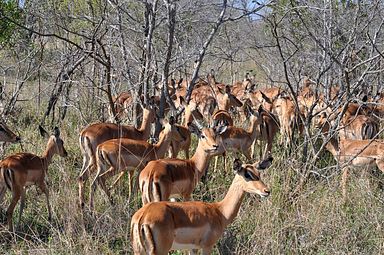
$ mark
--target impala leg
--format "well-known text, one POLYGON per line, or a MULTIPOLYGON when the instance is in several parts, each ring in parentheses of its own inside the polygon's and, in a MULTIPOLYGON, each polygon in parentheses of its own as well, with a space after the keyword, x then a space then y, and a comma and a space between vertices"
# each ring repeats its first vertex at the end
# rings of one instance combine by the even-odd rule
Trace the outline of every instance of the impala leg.
POLYGON ((91 170, 92 166, 92 162, 89 162, 87 161, 84 156, 83 167, 81 173, 78 178, 79 194, 79 203, 82 209, 83 207, 84 209, 84 185, 86 181, 87 181, 89 177, 89 173, 91 170))
POLYGON ((256 139, 252 142, 251 149, 251 156, 253 159, 255 150, 256 143, 256 139))
POLYGON ((7 223, 11 232, 13 232, 13 227, 12 218, 15 207, 21 196, 23 187, 17 187, 16 185, 12 188, 14 189, 13 192, 11 203, 8 208, 6 213, 6 217, 7 223))
POLYGON ((97 172, 94 178, 91 183, 90 187, 89 200, 89 206, 92 211, 94 207, 94 205, 93 198, 97 188, 97 182, 99 181, 100 177, 100 173, 102 172, 102 168, 103 168, 101 163, 98 163, 97 168, 97 172))
POLYGON ((215 158, 214 169, 215 174, 217 171, 218 157, 217 155, 215 158))
POLYGON ((95 192, 97 183, 101 185, 100 186, 104 192, 107 196, 111 204, 113 204, 112 196, 111 195, 108 188, 106 186, 106 180, 110 177, 114 176, 116 173, 117 169, 111 166, 108 170, 97 176, 94 181, 91 191, 90 200, 90 207, 93 208, 93 193, 95 192))
POLYGON ((4 198, 7 188, 1 184, 0 185, 0 204, 1 204, 4 198))
MULTIPOLYGON (((111 205, 115 204, 114 203, 112 197, 110 193, 110 189, 107 188, 105 183, 106 181, 106 179, 101 177, 101 178, 98 179, 98 184, 99 184, 101 188, 107 196, 111 205)), ((122 172, 123 174, 125 173, 123 172, 122 172)))
POLYGON ((192 255, 198 254, 198 249, 191 249, 193 250, 189 251, 189 254, 192 255))
POLYGON ((47 206, 48 212, 48 221, 50 221, 51 223, 52 217, 52 212, 50 203, 49 198, 49 188, 48 190, 46 183, 44 181, 39 184, 39 186, 40 190, 45 194, 47 206))
POLYGON ((115 187, 116 185, 124 175, 126 173, 123 171, 121 172, 120 172, 118 177, 116 179, 109 187, 109 189, 111 189, 115 187))
POLYGON ((186 201, 191 201, 191 194, 184 194, 183 196, 183 200, 186 201))
MULTIPOLYGON (((377 158, 376 162, 377 166, 379 169, 380 170, 384 173, 384 160, 378 160, 377 158)), ((1 199, 0 201, 1 203, 1 199)))
POLYGON ((202 253, 202 255, 210 255, 212 251, 213 247, 209 247, 207 248, 203 248, 202 253))
POLYGON ((25 206, 25 197, 26 191, 25 187, 23 187, 21 192, 20 199, 20 205, 19 212, 18 223, 16 229, 19 229, 21 222, 21 218, 23 211, 23 210, 25 206))
POLYGON ((346 201, 346 195, 347 191, 346 188, 347 190, 346 184, 347 186, 348 171, 348 167, 346 167, 343 171, 342 175, 342 179, 341 183, 342 189, 343 200, 346 201))
POLYGON ((186 159, 189 159, 190 158, 189 153, 189 148, 188 148, 184 150, 186 159))
POLYGON ((131 191, 129 198, 129 202, 130 201, 132 196, 136 196, 135 195, 138 189, 139 185, 139 176, 142 169, 143 168, 137 168, 137 175, 135 181, 134 179, 135 169, 129 171, 129 180, 131 188, 132 188, 131 191))

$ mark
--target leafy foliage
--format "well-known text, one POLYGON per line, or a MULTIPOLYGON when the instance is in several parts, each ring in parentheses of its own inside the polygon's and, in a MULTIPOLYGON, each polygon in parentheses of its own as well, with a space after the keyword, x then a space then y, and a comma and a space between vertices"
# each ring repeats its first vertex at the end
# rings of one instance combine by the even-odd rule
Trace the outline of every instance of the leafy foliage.
POLYGON ((22 11, 19 7, 18 5, 18 1, 13 0, 9 1, 5 0, 1 0, 0 3, 0 18, 1 16, 0 23, 0 45, 10 45, 14 44, 12 43, 18 32, 18 29, 16 25, 13 21, 17 21, 15 22, 21 21, 22 17, 22 11))

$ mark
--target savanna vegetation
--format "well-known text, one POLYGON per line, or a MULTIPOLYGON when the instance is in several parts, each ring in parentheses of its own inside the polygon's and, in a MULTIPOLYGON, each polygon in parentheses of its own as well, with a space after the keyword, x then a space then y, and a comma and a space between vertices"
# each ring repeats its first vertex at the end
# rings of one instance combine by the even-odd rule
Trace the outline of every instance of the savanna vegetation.
MULTIPOLYGON (((186 84, 185 101, 190 102, 195 85, 213 75, 217 81, 231 86, 246 77, 251 80, 255 91, 262 88, 278 87, 285 91, 298 110, 304 77, 310 77, 314 100, 301 117, 303 133, 294 128, 292 141, 287 145, 283 134, 277 133, 272 147, 273 165, 262 174, 262 179, 272 191, 268 198, 247 195, 235 220, 226 230, 214 249, 213 254, 384 254, 384 174, 376 168, 363 167, 350 171, 345 198, 339 184, 345 163, 337 162, 325 148, 330 136, 338 136, 338 126, 350 103, 365 104, 369 100, 374 106, 382 104, 384 23, 384 3, 379 0, 369 1, 231 0, 206 1, 164 0, 42 0, 9 1, 1 0, 0 6, 0 96, 2 121, 21 138, 21 143, 4 143, 2 158, 18 152, 30 152, 41 155, 48 141, 38 133, 38 124, 50 131, 59 126, 68 156, 64 158, 56 156, 49 168, 47 176, 53 218, 49 222, 45 198, 33 185, 27 191, 24 212, 18 227, 13 233, 7 228, 5 212, 12 198, 9 191, 1 202, 0 252, 6 254, 133 254, 130 238, 130 218, 142 206, 140 193, 128 201, 128 179, 125 175, 113 191, 114 205, 110 204, 104 193, 96 189, 94 212, 78 203, 78 178, 83 163, 79 143, 79 132, 88 125, 97 122, 112 122, 139 126, 142 120, 140 104, 148 104, 153 95, 159 96, 157 119, 181 114, 182 108, 173 97, 168 85, 182 78, 186 84), (326 140, 313 122, 319 115, 318 106, 330 109, 328 113, 337 113, 326 140), (129 114, 119 116, 115 98, 123 91, 130 92, 129 114), (170 112, 164 112, 167 104, 170 112)), ((193 192, 192 199, 210 202, 223 199, 233 178, 232 164, 236 157, 250 163, 260 160, 259 149, 263 145, 257 145, 252 161, 237 153, 228 152, 226 170, 221 156, 215 172, 211 161, 207 176, 193 192)), ((233 111, 235 126, 247 128, 250 124, 236 114, 239 109, 233 111)), ((157 137, 161 126, 157 120, 151 131, 157 137)), ((193 135, 190 154, 194 153, 198 140, 193 135)), ((18 226, 18 206, 12 221, 18 226)), ((374 138, 382 137, 382 124, 374 138)), ((88 201, 89 180, 86 184, 86 201, 88 201)), ((260 106, 252 102, 255 111, 260 106)), ((380 125, 382 116, 376 116, 380 125)), ((171 254, 183 254, 177 250, 171 254)), ((185 159, 184 152, 178 156, 185 159)))

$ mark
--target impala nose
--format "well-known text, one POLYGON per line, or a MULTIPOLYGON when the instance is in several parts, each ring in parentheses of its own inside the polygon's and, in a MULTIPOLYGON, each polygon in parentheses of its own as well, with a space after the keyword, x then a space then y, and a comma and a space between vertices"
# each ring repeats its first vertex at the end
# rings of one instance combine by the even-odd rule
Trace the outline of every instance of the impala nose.
POLYGON ((266 188, 262 191, 266 194, 269 195, 270 194, 270 190, 266 188))
POLYGON ((217 144, 213 145, 213 148, 218 149, 219 145, 215 145, 217 144))

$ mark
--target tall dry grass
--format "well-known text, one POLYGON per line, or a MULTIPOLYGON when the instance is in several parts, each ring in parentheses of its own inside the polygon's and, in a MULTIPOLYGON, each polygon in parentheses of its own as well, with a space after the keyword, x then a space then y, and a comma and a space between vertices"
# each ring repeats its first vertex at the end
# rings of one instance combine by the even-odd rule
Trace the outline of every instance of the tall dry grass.
MULTIPOLYGON (((296 196, 292 196, 299 179, 298 170, 302 167, 299 160, 300 150, 288 156, 280 146, 274 146, 274 165, 263 173, 262 178, 272 189, 270 198, 262 199, 256 196, 247 195, 235 220, 227 229, 215 248, 214 254, 384 254, 384 192, 383 187, 384 175, 378 171, 356 170, 351 175, 348 187, 348 201, 343 203, 339 183, 341 176, 337 168, 326 168, 335 164, 328 153, 324 153, 318 162, 320 173, 324 173, 328 178, 312 175, 296 196)), ((53 221, 49 224, 44 196, 39 193, 36 188, 29 188, 26 197, 26 205, 19 229, 15 235, 11 235, 3 224, 0 228, 0 254, 132 254, 129 233, 130 218, 140 206, 139 195, 128 203, 127 198, 127 179, 125 178, 113 194, 116 205, 110 206, 104 194, 98 189, 95 198, 95 214, 85 210, 83 215, 77 205, 77 176, 81 167, 82 161, 78 144, 78 134, 83 125, 77 121, 76 116, 70 115, 61 128, 63 139, 70 156, 65 159, 56 157, 49 169, 48 177, 53 213, 53 221)), ((6 155, 23 150, 40 154, 45 146, 45 140, 38 135, 37 127, 39 112, 31 106, 28 111, 23 111, 9 125, 19 130, 23 139, 23 146, 8 145, 6 155)), ((232 180, 233 174, 230 168, 234 159, 231 153, 228 160, 230 167, 224 170, 220 159, 219 171, 215 173, 211 166, 207 182, 199 184, 193 196, 194 200, 215 201, 222 199, 232 180)), ((1 221, 5 220, 4 212, 10 201, 9 192, 1 206, 1 221)), ((196 146, 196 138, 194 138, 192 151, 196 146)), ((15 212, 14 223, 18 219, 15 212)))

